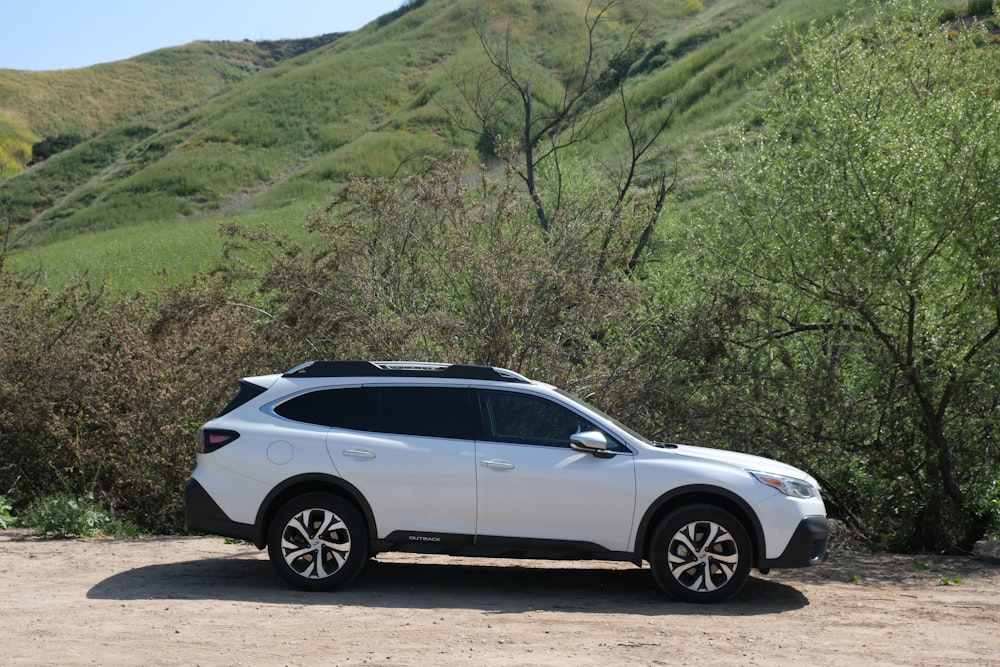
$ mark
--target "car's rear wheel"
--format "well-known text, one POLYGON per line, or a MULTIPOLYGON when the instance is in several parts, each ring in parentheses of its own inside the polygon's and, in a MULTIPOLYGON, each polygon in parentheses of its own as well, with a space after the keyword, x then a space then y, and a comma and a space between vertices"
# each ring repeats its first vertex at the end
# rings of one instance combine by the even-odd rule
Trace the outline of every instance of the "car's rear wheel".
POLYGON ((359 573, 368 557, 368 539, 366 527, 360 514, 351 503, 335 495, 324 493, 310 493, 292 499, 277 511, 268 529, 268 553, 273 567, 284 580, 296 588, 312 591, 332 590, 348 583, 359 573))
POLYGON ((689 602, 716 602, 728 599, 739 592, 748 578, 752 559, 752 548, 749 536, 742 523, 730 513, 714 505, 694 504, 679 508, 664 518, 654 532, 650 550, 650 563, 655 580, 666 593, 679 600, 689 602))

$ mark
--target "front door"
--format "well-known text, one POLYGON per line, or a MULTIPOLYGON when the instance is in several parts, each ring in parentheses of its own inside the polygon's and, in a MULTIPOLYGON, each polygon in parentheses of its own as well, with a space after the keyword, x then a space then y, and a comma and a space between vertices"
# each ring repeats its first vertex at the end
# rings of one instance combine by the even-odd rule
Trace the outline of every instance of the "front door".
POLYGON ((483 418, 483 437, 476 442, 476 472, 478 492, 477 537, 525 538, 595 544, 612 551, 626 551, 634 517, 635 479, 632 453, 622 446, 612 458, 600 458, 569 448, 572 433, 596 429, 586 418, 550 399, 520 392, 480 390, 478 394, 483 418))

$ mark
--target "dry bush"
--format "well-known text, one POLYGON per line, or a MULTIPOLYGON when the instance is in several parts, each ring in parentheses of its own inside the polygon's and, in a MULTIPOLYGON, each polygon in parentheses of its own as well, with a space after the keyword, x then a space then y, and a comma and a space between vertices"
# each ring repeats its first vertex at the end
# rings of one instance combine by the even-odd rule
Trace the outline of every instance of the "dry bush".
POLYGON ((66 492, 81 497, 90 495, 113 512, 147 530, 172 532, 182 529, 181 490, 194 461, 193 434, 198 425, 217 411, 233 391, 234 380, 248 366, 252 328, 239 319, 240 314, 195 285, 159 295, 156 305, 144 296, 113 298, 83 283, 56 295, 4 281, 0 333, 8 343, 0 349, 0 432, 5 446, 0 450, 0 488, 22 506, 43 496, 66 492))

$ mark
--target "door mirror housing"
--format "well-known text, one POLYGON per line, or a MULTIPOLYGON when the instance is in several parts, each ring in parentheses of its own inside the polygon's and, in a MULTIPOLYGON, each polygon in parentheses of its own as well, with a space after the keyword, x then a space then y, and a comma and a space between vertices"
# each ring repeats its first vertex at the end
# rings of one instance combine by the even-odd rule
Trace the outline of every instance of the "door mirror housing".
POLYGON ((575 450, 590 453, 596 456, 613 456, 613 453, 608 451, 608 442, 606 436, 602 433, 598 431, 586 431, 576 433, 570 436, 570 447, 575 450))

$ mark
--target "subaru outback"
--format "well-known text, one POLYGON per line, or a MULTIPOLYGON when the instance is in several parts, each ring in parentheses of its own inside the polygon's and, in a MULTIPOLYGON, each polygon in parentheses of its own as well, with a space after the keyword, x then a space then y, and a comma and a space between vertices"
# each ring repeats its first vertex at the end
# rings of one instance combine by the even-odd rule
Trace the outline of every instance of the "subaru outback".
POLYGON ((711 602, 729 599, 741 589, 751 570, 816 565, 827 559, 828 524, 817 481, 801 470, 769 459, 728 451, 651 441, 591 405, 555 387, 497 367, 407 362, 313 361, 279 374, 240 379, 240 391, 223 411, 197 431, 197 463, 185 490, 186 525, 190 530, 246 540, 264 549, 277 573, 292 586, 313 592, 335 589, 354 579, 370 556, 389 551, 512 558, 583 559, 648 562, 655 582, 670 596, 683 601, 711 602))

